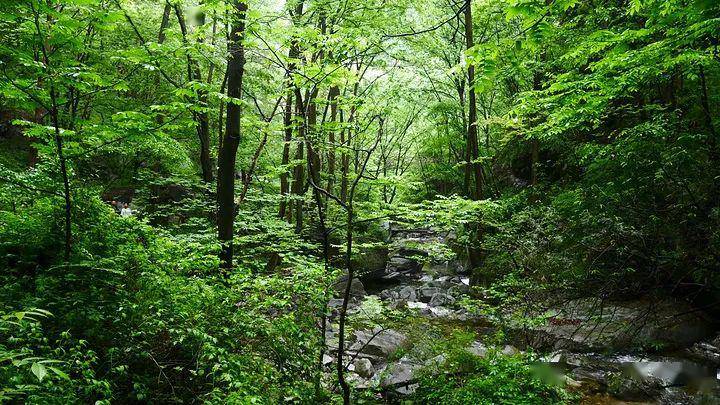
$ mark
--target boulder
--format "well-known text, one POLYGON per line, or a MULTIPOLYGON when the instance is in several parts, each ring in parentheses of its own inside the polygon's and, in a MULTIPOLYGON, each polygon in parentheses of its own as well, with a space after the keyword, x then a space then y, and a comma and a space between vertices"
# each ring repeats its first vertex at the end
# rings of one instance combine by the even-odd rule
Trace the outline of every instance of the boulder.
POLYGON ((397 392, 401 394, 406 395, 413 393, 417 388, 417 384, 412 383, 415 373, 421 366, 402 360, 397 363, 389 365, 387 369, 387 373, 381 382, 381 387, 393 388, 397 392))
POLYGON ((428 304, 432 307, 436 307, 440 306, 451 305, 455 303, 455 298, 448 294, 444 293, 437 293, 433 294, 428 304))
POLYGON ((651 377, 643 379, 636 379, 619 377, 610 384, 610 393, 618 399, 625 401, 646 401, 658 399, 662 394, 664 389, 663 382, 659 379, 651 377))
POLYGON ((350 348, 351 351, 363 353, 370 355, 383 357, 387 358, 400 348, 406 342, 406 337, 401 333, 391 329, 387 329, 383 330, 378 327, 373 330, 359 331, 355 331, 356 342, 350 348))
POLYGON ((689 356, 705 363, 708 363, 716 366, 720 366, 720 337, 713 340, 700 342, 696 343, 687 350, 689 356))
POLYGON ((416 293, 414 288, 410 286, 405 286, 398 291, 398 299, 404 300, 407 301, 416 301, 417 299, 416 293))
POLYGON ((389 274, 394 272, 407 273, 413 273, 419 270, 420 266, 418 262, 414 260, 405 257, 399 256, 392 256, 389 260, 386 266, 386 273, 389 274))
POLYGON ((371 378, 375 373, 375 369, 369 359, 362 358, 355 360, 354 365, 355 372, 362 377, 367 378, 371 378))
POLYGON ((429 307, 429 312, 433 317, 440 318, 449 318, 453 315, 453 311, 447 308, 440 306, 436 306, 438 307, 429 307))
POLYGON ((425 303, 429 303, 434 295, 443 292, 438 288, 436 287, 424 286, 419 289, 417 294, 418 296, 418 300, 425 303))
MULTIPOLYGON (((357 278, 353 278, 351 284, 350 296, 353 298, 359 299, 365 296, 366 294, 363 283, 357 278)), ((347 281, 347 273, 340 277, 334 286, 335 291, 339 294, 343 294, 345 290, 347 281)))
POLYGON ((530 342, 531 347, 555 350, 563 349, 573 351, 606 351, 617 348, 639 347, 651 342, 660 342, 668 349, 687 347, 707 337, 712 329, 706 316, 682 302, 668 298, 662 299, 658 298, 620 302, 606 302, 601 304, 599 300, 589 298, 572 301, 562 307, 543 312, 552 314, 545 325, 522 331, 522 339, 530 342))
POLYGON ((511 345, 505 345, 503 348, 501 353, 504 355, 509 356, 515 355, 521 352, 518 349, 511 345))
POLYGON ((465 349, 470 353, 480 357, 484 357, 487 355, 488 349, 482 342, 476 341, 469 347, 465 349))

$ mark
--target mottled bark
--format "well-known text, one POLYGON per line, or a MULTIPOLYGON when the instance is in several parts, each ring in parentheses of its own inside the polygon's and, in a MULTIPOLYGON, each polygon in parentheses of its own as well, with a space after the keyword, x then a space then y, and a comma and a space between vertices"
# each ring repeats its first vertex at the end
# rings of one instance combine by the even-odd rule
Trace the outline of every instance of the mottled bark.
MULTIPOLYGON (((233 263, 234 196, 235 192, 235 177, 236 155, 241 135, 241 129, 240 120, 242 111, 239 104, 230 101, 227 106, 226 128, 219 157, 217 187, 218 213, 217 217, 218 237, 222 245, 220 254, 221 264, 227 275, 227 271, 232 269, 233 263)), ((230 35, 228 63, 228 74, 227 89, 229 98, 241 99, 245 59, 243 41, 247 8, 246 2, 240 1, 234 1, 234 7, 235 21, 233 21, 230 35)))

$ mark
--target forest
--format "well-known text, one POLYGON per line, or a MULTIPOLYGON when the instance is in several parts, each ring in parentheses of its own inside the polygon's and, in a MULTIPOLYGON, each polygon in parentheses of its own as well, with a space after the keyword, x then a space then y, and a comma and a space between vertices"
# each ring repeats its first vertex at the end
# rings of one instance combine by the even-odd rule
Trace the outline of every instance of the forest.
POLYGON ((715 0, 1 0, 0 5, 0 404, 718 404, 720 398, 720 3, 715 0))

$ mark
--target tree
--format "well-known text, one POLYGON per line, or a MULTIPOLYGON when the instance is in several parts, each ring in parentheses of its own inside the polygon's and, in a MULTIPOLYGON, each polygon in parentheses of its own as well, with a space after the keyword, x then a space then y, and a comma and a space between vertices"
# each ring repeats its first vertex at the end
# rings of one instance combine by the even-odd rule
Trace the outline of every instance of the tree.
POLYGON ((235 179, 236 157, 241 135, 241 103, 245 58, 243 41, 245 32, 245 21, 247 10, 247 4, 243 1, 234 1, 233 6, 233 20, 228 45, 228 65, 227 94, 231 99, 227 104, 225 132, 219 154, 217 188, 218 210, 217 218, 218 238, 222 244, 220 256, 222 265, 226 272, 233 268, 233 249, 235 202, 235 179))

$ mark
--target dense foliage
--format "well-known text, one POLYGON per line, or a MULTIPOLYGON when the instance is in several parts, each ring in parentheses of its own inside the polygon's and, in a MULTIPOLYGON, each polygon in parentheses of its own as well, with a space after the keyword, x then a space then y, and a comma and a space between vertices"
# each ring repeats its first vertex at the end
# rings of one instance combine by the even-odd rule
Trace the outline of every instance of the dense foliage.
MULTIPOLYGON (((661 294, 690 298, 702 308, 714 308, 720 295, 720 146, 718 116, 720 92, 720 4, 711 0, 392 0, 3 0, 0 6, 0 402, 53 403, 175 402, 260 403, 348 401, 349 388, 341 373, 324 382, 325 324, 339 275, 363 271, 387 238, 387 221, 452 230, 455 245, 436 254, 459 257, 471 269, 475 295, 489 304, 510 305, 535 297, 630 297, 661 294), (121 217, 110 201, 129 203, 134 214, 121 217)), ((477 358, 457 353, 442 372, 424 376, 413 398, 420 403, 552 403, 571 400, 563 390, 534 378, 525 356, 477 358)), ((340 309, 341 336, 346 313, 340 309)))

